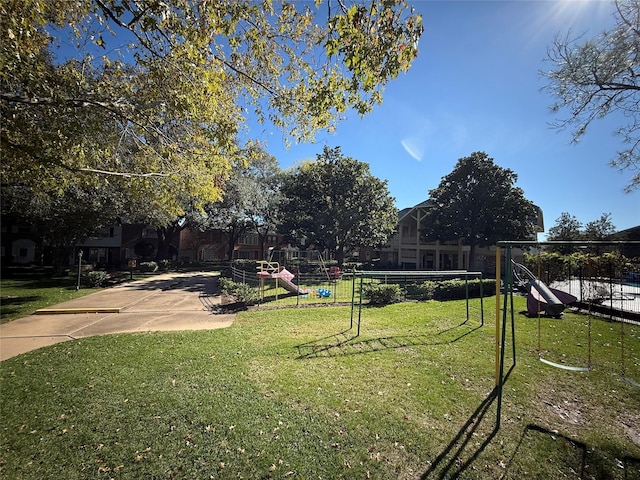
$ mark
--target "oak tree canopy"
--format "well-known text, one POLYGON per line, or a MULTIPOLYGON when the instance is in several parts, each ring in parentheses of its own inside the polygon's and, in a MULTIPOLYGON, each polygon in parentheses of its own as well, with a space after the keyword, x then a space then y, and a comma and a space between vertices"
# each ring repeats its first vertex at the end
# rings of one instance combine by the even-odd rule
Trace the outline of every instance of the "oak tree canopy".
POLYGON ((178 215, 183 208, 174 199, 188 197, 203 203, 218 200, 241 147, 239 138, 250 138, 251 133, 240 135, 249 117, 278 126, 289 141, 308 141, 319 129, 333 129, 343 114, 353 112, 364 115, 381 102, 384 85, 409 68, 417 53, 417 44, 422 31, 421 17, 400 0, 375 0, 359 3, 337 0, 302 2, 239 0, 1 0, 0 23, 4 38, 0 45, 0 100, 2 119, 1 135, 3 159, 0 171, 2 184, 18 184, 37 190, 62 190, 70 184, 122 183, 132 197, 147 199, 178 215))

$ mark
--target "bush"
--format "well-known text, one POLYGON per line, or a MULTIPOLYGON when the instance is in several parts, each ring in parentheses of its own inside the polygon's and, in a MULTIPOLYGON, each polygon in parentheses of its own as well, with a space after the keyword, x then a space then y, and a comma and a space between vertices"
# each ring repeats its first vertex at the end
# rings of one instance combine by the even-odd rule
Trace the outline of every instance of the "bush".
POLYGON ((219 277, 219 285, 222 292, 234 296, 238 302, 242 302, 248 305, 254 305, 258 303, 260 299, 260 292, 256 289, 252 288, 249 284, 237 283, 226 277, 219 277))
MULTIPOLYGON (((466 298, 468 288, 468 298, 480 298, 480 289, 481 279, 473 279, 466 282, 463 280, 446 280, 438 283, 434 294, 433 298, 437 300, 454 300, 466 298)), ((495 279, 482 280, 482 295, 486 297, 495 294, 495 279)))
POLYGON ((233 285, 236 283, 231 280, 231 278, 220 276, 218 279, 218 283, 221 291, 228 293, 233 289, 233 285))
POLYGON ((141 272, 155 272, 158 270, 158 266, 156 262, 152 261, 148 261, 150 262, 140 262, 139 267, 141 272))
POLYGON ((404 293, 398 284, 381 284, 371 283, 364 286, 363 293, 364 298, 368 299, 371 304, 378 305, 384 305, 402 302, 404 298, 404 293))
POLYGON ((406 295, 411 298, 421 300, 430 300, 434 298, 438 283, 433 281, 425 281, 421 283, 414 283, 407 285, 406 290, 406 295))
POLYGON ((258 263, 256 260, 246 259, 237 259, 232 262, 235 267, 241 270, 248 272, 255 273, 258 269, 258 263))
POLYGON ((260 302, 260 292, 252 287, 248 284, 244 284, 240 283, 236 287, 233 294, 239 302, 243 302, 247 305, 254 305, 260 302))
POLYGON ((171 261, 167 259, 162 259, 164 260, 160 260, 158 267, 163 271, 168 271, 171 265, 171 261))
POLYGON ((87 273, 87 279, 89 286, 94 287, 100 287, 104 285, 108 278, 107 272, 94 270, 87 273))

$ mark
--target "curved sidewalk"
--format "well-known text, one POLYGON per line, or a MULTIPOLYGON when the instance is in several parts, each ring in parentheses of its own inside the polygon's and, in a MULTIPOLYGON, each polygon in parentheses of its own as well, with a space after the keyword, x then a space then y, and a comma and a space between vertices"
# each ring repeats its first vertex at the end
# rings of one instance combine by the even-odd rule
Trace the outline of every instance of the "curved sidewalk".
POLYGON ((220 303, 220 296, 215 294, 217 290, 217 274, 205 272, 160 274, 147 279, 116 286, 41 310, 31 315, 0 325, 0 361, 42 347, 69 340, 98 335, 129 332, 172 331, 226 328, 235 320, 235 314, 212 314, 212 307, 220 303))

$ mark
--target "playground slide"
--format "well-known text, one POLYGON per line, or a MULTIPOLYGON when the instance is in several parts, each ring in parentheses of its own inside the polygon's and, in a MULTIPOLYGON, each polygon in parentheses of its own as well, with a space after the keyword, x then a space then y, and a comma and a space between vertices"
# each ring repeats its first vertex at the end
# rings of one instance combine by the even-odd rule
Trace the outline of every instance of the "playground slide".
POLYGON ((271 278, 276 278, 279 280, 279 284, 288 291, 294 293, 303 294, 307 294, 310 292, 309 290, 300 288, 300 287, 292 282, 294 275, 286 269, 282 269, 281 271, 277 273, 271 274, 271 278))
POLYGON ((292 281, 285 278, 279 277, 279 285, 280 285, 288 291, 294 293, 304 294, 308 294, 309 290, 301 288, 297 285, 292 282, 292 281))
POLYGON ((558 317, 561 315, 566 305, 576 302, 577 298, 565 292, 551 288, 538 279, 525 267, 512 260, 513 269, 515 278, 522 284, 526 286, 528 292, 527 299, 527 310, 530 315, 537 315, 540 307, 547 315, 558 317))

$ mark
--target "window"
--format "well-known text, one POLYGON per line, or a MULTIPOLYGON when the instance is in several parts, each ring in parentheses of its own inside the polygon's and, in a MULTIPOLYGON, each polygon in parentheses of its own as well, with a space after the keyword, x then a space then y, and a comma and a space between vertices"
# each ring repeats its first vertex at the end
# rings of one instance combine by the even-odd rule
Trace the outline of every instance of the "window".
POLYGON ((240 238, 239 243, 249 245, 258 245, 258 236, 255 234, 249 234, 240 238))
POLYGON ((88 262, 93 263, 107 263, 107 248, 89 248, 89 255, 88 262))

